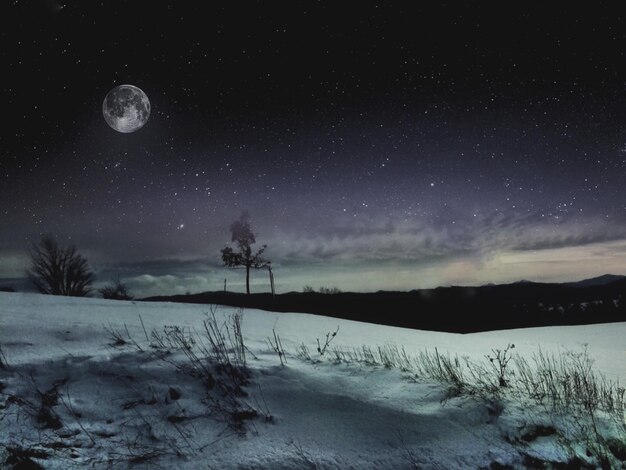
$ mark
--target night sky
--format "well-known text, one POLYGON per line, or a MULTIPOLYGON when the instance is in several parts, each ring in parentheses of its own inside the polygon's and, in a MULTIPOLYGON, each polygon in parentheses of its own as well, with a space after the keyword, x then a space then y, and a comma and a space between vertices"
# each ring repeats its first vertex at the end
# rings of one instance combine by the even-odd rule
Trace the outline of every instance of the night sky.
MULTIPOLYGON (((455 284, 474 285, 522 280, 567 281, 626 270, 626 15, 588 3, 585 9, 563 1, 562 5, 472 2, 425 6, 422 2, 189 2, 137 1, 69 2, 45 1, 6 1, 0 14, 3 125, 0 135, 0 285, 23 286, 30 245, 46 232, 77 246, 103 283, 119 275, 136 295, 222 290, 225 277, 231 290, 243 291, 244 272, 221 267, 220 249, 230 241, 229 225, 245 210, 274 267, 278 292, 325 285, 353 291, 402 290, 455 284), (148 124, 133 134, 112 131, 102 116, 102 101, 112 87, 132 83, 148 95, 153 109, 148 124)), ((269 291, 266 272, 253 272, 252 292, 269 291)))

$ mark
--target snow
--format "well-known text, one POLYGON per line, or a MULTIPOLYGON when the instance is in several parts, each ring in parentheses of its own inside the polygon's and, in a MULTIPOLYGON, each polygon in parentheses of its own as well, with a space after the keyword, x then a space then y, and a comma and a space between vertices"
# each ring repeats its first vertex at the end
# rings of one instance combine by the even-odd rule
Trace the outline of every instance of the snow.
MULTIPOLYGON (((10 368, 0 370, 1 396, 0 447, 40 449, 46 458, 32 458, 46 468, 154 468, 167 467, 186 468, 481 468, 497 463, 523 468, 525 454, 561 462, 572 456, 550 435, 520 444, 520 435, 539 422, 528 414, 527 404, 507 399, 504 412, 495 415, 484 401, 460 396, 445 401, 448 388, 432 380, 414 380, 409 372, 358 363, 334 363, 326 359, 307 361, 295 356, 298 348, 303 342, 317 359, 316 340, 340 328, 330 346, 347 350, 367 346, 397 345, 412 355, 428 349, 481 361, 492 350, 514 342, 516 354, 528 357, 539 350, 558 352, 587 348, 595 369, 610 379, 626 383, 626 323, 507 330, 464 335, 390 327, 299 313, 276 313, 250 309, 244 312, 242 325, 250 378, 239 401, 261 412, 255 419, 246 420, 242 429, 235 429, 207 403, 207 388, 201 379, 178 366, 187 362, 180 350, 164 355, 149 347, 145 334, 176 325, 189 335, 202 334, 211 306, 193 304, 128 302, 0 292, 0 345, 10 368), (59 398, 49 407, 61 420, 57 430, 35 418, 43 395, 55 395, 59 398), (281 367, 277 354, 268 347, 267 340, 275 330, 287 354, 287 366, 281 367), (141 348, 113 345, 111 330, 129 334, 141 348), (14 403, 16 396, 36 407, 14 403)), ((220 324, 237 310, 220 306, 214 312, 220 324)))

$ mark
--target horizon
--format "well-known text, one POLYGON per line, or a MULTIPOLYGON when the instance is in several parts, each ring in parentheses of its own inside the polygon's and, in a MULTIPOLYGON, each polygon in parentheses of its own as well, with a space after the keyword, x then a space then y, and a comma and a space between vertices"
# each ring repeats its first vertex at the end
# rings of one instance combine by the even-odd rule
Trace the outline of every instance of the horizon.
MULTIPOLYGON (((348 290, 339 289, 339 293, 375 294, 381 292, 395 292, 406 293, 414 291, 453 288, 478 288, 490 286, 499 286, 528 283, 533 284, 553 284, 562 285, 582 283, 607 277, 626 278, 626 274, 605 273, 601 275, 585 278, 560 281, 541 281, 522 279, 498 283, 489 282, 482 284, 443 284, 429 287, 406 289, 348 290)), ((239 294, 245 294, 245 282, 236 283, 237 290, 226 289, 220 289, 200 291, 186 291, 166 292, 153 291, 146 295, 137 295, 134 290, 132 278, 130 282, 120 279, 127 286, 134 300, 142 300, 154 297, 166 297, 182 295, 197 295, 218 293, 239 294)), ((16 279, 0 279, 0 292, 7 288, 12 289, 17 293, 39 293, 35 287, 28 278, 18 278, 16 279)), ((304 288, 312 288, 316 294, 323 288, 332 288, 337 286, 324 285, 316 286, 305 284, 299 289, 287 290, 276 289, 276 295, 299 293, 304 293, 304 288)), ((251 283, 251 294, 272 294, 269 285, 261 282, 251 283)), ((84 297, 91 298, 101 297, 97 290, 115 279, 104 280, 96 278, 93 291, 84 297)))
MULTIPOLYGON (((396 3, 347 5, 278 2, 267 5, 208 5, 208 16, 198 6, 135 3, 40 5, 11 4, 1 57, 7 65, 9 84, 1 89, 9 118, 0 137, 0 286, 13 285, 24 291, 29 247, 44 234, 53 234, 62 245, 75 245, 97 275, 96 288, 119 276, 137 297, 223 290, 244 291, 242 271, 221 267, 220 249, 230 243, 230 224, 248 210, 258 247, 265 244, 276 276, 276 292, 301 291, 305 285, 360 292, 511 283, 526 279, 535 282, 572 282, 624 271, 626 264, 626 70, 621 66, 626 43, 626 17, 608 7, 557 9, 464 4, 411 6, 396 3), (132 132, 114 130, 114 108, 103 109, 105 97, 122 83, 144 91, 150 103, 149 116, 132 132)), ((251 292, 269 291, 268 272, 252 271, 251 292)))

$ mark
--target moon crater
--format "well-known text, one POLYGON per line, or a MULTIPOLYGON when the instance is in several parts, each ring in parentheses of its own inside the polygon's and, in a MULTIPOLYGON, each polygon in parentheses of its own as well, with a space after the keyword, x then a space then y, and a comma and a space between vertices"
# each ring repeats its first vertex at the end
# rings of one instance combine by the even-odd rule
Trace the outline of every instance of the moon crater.
POLYGON ((137 131, 145 125, 149 119, 151 107, 150 102, 147 96, 142 90, 135 86, 131 85, 119 85, 111 90, 105 97, 102 108, 104 119, 111 128, 122 133, 129 133, 137 131))

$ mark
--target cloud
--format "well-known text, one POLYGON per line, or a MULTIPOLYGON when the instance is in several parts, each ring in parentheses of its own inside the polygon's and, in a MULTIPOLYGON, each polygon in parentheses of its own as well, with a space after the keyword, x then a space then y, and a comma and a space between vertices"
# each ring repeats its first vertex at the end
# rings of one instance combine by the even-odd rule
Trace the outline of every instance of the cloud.
POLYGON ((190 292, 195 293, 210 290, 215 290, 215 284, 211 282, 210 278, 197 275, 189 275, 185 276, 171 275, 154 276, 147 274, 125 279, 125 282, 128 286, 131 292, 135 292, 142 297, 146 296, 163 295, 184 294, 190 292))
POLYGON ((326 226, 316 234, 293 232, 276 232, 266 241, 269 255, 286 264, 307 262, 316 263, 359 261, 383 262, 393 260, 406 263, 429 263, 461 258, 488 258, 501 251, 531 251, 588 245, 596 243, 626 239, 626 226, 593 219, 580 220, 572 217, 546 218, 534 213, 510 214, 495 213, 487 216, 467 218, 456 223, 438 226, 418 220, 409 220, 397 222, 373 222, 369 225, 361 221, 353 226, 344 224, 326 226))
POLYGON ((4 250, 0 252, 0 278, 16 278, 23 277, 30 264, 30 259, 28 253, 17 252, 15 251, 4 250))
POLYGON ((134 277, 143 274, 148 274, 156 276, 171 275, 185 275, 189 273, 205 273, 213 271, 222 266, 218 259, 198 258, 191 257, 178 259, 172 258, 157 259, 146 261, 130 261, 99 263, 95 265, 99 278, 106 277, 115 277, 119 276, 128 277, 134 277))
MULTIPOLYGON (((223 269, 223 270, 197 273, 177 274, 157 275, 145 274, 123 278, 132 293, 138 297, 144 297, 160 295, 170 295, 211 291, 219 291, 223 289, 225 279, 227 279, 227 290, 243 292, 245 284, 244 271, 239 269, 223 269)), ((269 290, 269 285, 266 271, 255 270, 251 277, 251 285, 256 292, 265 292, 269 290)))

